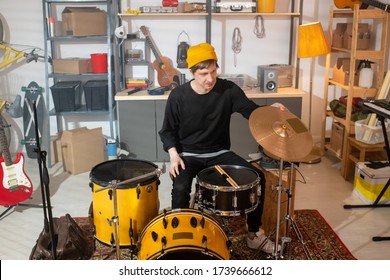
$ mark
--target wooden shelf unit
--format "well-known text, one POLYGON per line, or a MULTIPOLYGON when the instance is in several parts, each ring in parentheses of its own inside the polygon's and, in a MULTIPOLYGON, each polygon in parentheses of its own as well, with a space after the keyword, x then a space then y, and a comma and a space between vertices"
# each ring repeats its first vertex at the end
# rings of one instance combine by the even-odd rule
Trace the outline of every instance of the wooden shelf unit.
POLYGON ((335 26, 335 21, 339 19, 345 19, 353 25, 351 49, 339 48, 332 47, 330 52, 326 58, 326 66, 324 96, 324 112, 322 124, 322 141, 321 145, 323 151, 328 150, 332 151, 331 147, 326 143, 326 124, 327 118, 331 118, 332 122, 338 122, 344 126, 343 149, 341 156, 339 157, 342 162, 341 171, 341 175, 345 178, 346 167, 348 160, 347 148, 348 137, 354 135, 355 131, 355 123, 351 120, 352 110, 352 102, 354 97, 367 98, 374 98, 383 82, 388 52, 388 13, 378 9, 359 9, 359 5, 355 5, 353 10, 337 10, 331 7, 330 11, 329 26, 328 30, 330 39, 332 39, 335 26), (376 35, 380 40, 380 45, 374 50, 359 50, 357 45, 358 33, 358 26, 361 20, 373 20, 373 22, 381 22, 382 32, 376 35), (362 88, 354 85, 354 81, 356 65, 356 61, 366 59, 375 62, 374 66, 376 79, 372 88, 362 88), (349 79, 347 84, 342 84, 332 80, 330 76, 331 67, 331 58, 346 57, 350 58, 349 73, 349 79), (347 106, 345 119, 337 117, 329 109, 329 88, 332 86, 341 89, 342 95, 347 95, 347 106))

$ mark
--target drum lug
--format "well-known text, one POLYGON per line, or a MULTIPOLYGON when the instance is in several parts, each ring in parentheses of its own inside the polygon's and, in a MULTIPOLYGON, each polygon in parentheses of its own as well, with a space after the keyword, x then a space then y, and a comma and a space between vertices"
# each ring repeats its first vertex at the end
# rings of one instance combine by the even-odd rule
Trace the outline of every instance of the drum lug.
POLYGON ((164 220, 162 220, 164 228, 165 230, 167 227, 168 223, 165 217, 165 215, 163 219, 164 220))
POLYGON ((111 200, 112 200, 112 196, 113 192, 111 188, 108 192, 109 198, 111 200))
POLYGON ((250 201, 252 204, 252 205, 256 203, 256 194, 255 193, 251 193, 250 196, 250 201))
POLYGON ((206 252, 208 252, 207 244, 207 240, 208 241, 206 236, 203 235, 202 238, 202 244, 204 245, 205 251, 206 252))
POLYGON ((234 209, 236 209, 238 205, 237 200, 238 199, 236 195, 236 193, 233 198, 232 205, 234 209))
POLYGON ((137 195, 137 199, 139 199, 141 191, 140 189, 140 185, 138 183, 136 190, 137 195))

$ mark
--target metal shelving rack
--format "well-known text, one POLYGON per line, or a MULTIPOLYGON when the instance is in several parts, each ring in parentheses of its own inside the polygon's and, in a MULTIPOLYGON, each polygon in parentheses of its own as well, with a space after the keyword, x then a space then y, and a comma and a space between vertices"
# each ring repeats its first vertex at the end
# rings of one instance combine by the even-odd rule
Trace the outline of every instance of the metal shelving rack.
POLYGON ((47 118, 46 119, 46 135, 47 133, 46 143, 48 163, 49 168, 51 165, 51 153, 50 148, 51 128, 50 121, 51 117, 56 117, 57 127, 58 132, 63 131, 62 124, 62 118, 68 116, 76 115, 81 118, 83 116, 108 116, 110 131, 110 137, 115 139, 117 130, 116 117, 116 109, 113 97, 118 83, 115 77, 115 72, 116 65, 113 65, 112 59, 115 55, 116 49, 114 41, 115 27, 115 23, 120 6, 120 1, 112 0, 42 0, 43 16, 43 23, 45 63, 45 78, 46 82, 45 89, 45 97, 47 118), (51 107, 50 96, 50 85, 62 80, 66 81, 79 80, 87 80, 108 79, 108 111, 87 111, 86 106, 82 106, 79 110, 66 112, 57 112, 51 107), (107 15, 107 35, 103 36, 85 36, 81 37, 65 36, 51 36, 50 33, 47 19, 53 16, 57 8, 65 7, 71 5, 81 6, 86 5, 99 5, 105 7, 107 15), (61 58, 58 49, 61 44, 70 44, 68 43, 91 44, 107 44, 107 60, 108 69, 107 73, 99 74, 60 74, 52 73, 50 64, 53 58, 61 58))

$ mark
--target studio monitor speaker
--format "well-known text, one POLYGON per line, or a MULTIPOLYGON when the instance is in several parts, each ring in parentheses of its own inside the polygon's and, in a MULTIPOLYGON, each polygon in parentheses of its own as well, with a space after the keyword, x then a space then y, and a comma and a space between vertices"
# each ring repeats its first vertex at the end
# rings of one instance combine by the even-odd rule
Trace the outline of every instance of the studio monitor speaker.
POLYGON ((274 68, 267 66, 258 66, 258 84, 260 88, 260 91, 264 93, 272 93, 277 92, 278 84, 278 70, 274 68))

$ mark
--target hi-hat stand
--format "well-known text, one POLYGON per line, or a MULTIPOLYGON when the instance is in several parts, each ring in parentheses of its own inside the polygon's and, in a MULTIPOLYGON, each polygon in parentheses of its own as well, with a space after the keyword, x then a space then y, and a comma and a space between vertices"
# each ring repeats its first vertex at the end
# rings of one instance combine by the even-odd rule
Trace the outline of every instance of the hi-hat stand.
POLYGON ((293 162, 291 162, 290 176, 289 181, 289 185, 288 189, 284 190, 283 187, 283 159, 280 159, 279 173, 278 184, 276 187, 278 193, 277 202, 277 217, 276 226, 275 230, 271 232, 270 236, 275 232, 275 249, 273 255, 274 259, 285 259, 284 253, 284 249, 288 247, 287 245, 292 242, 289 232, 291 227, 294 231, 297 237, 298 241, 301 245, 307 259, 312 259, 304 241, 302 234, 299 229, 296 223, 291 214, 292 209, 291 204, 292 194, 293 174, 295 166, 293 162), (278 250, 279 246, 279 242, 280 226, 283 221, 281 218, 281 196, 283 191, 286 191, 287 195, 287 212, 283 219, 285 220, 286 224, 286 231, 285 236, 280 237, 281 243, 280 251, 278 250))

